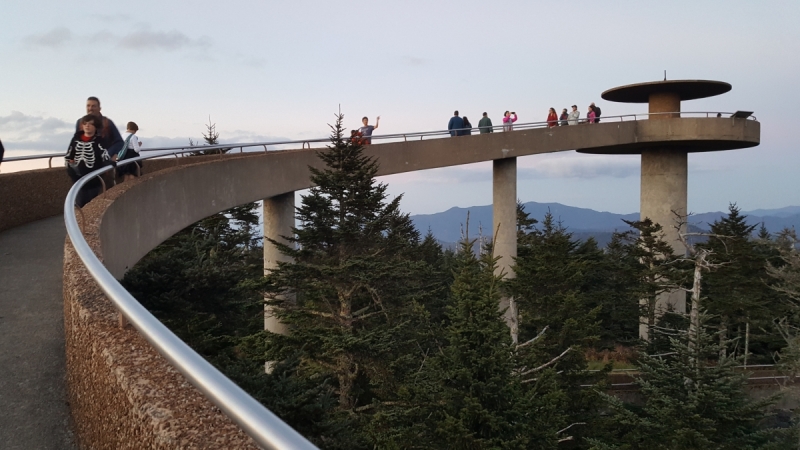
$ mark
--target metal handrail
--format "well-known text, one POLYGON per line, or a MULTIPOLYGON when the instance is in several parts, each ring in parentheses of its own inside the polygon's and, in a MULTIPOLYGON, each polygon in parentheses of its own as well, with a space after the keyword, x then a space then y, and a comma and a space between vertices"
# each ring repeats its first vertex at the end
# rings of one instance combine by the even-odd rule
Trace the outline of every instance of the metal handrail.
MULTIPOLYGON (((133 297, 111 274, 94 253, 85 239, 78 224, 75 205, 79 190, 92 179, 113 169, 112 165, 94 171, 78 180, 68 192, 64 205, 64 215, 67 234, 76 252, 90 274, 116 307, 153 347, 157 350, 200 391, 262 447, 275 450, 302 449, 317 449, 310 442, 262 405, 197 353, 164 325, 133 297)), ((156 155, 123 160, 117 165, 123 165, 154 157, 156 155)), ((184 151, 181 147, 177 152, 184 151)))
MULTIPOLYGON (((94 171, 78 180, 68 192, 64 205, 64 215, 67 234, 77 254, 98 285, 129 322, 141 333, 143 337, 198 389, 260 445, 268 449, 315 449, 316 447, 234 383, 174 334, 134 298, 111 274, 94 253, 85 239, 78 224, 75 205, 78 193, 82 187, 94 178, 114 169, 114 166, 107 166, 94 171)), ((322 139, 250 143, 144 149, 140 152, 164 152, 120 161, 115 165, 122 166, 153 158, 183 154, 193 152, 236 148, 263 147, 265 152, 268 145, 282 145, 299 144, 311 147, 311 143, 329 142, 329 138, 322 139)), ((371 136, 373 140, 404 139, 416 137, 450 136, 450 130, 371 136)), ((63 153, 9 158, 5 161, 14 161, 64 157, 63 153)), ((548 121, 514 124, 515 130, 547 127, 548 121)), ((655 113, 602 117, 605 121, 616 118, 623 120, 637 120, 639 116, 677 113, 655 113)), ((680 113, 683 114, 714 114, 718 112, 680 113)), ((502 125, 491 128, 503 129, 502 125)))
MULTIPOLYGON (((174 147, 165 147, 141 149, 138 153, 151 152, 165 152, 161 156, 169 156, 200 151, 219 150, 239 148, 242 153, 244 148, 261 147, 271 146, 301 144, 301 148, 311 147, 311 143, 319 143, 330 142, 330 138, 320 138, 316 139, 291 140, 245 143, 220 144, 211 146, 205 145, 174 147)), ((721 113, 726 120, 734 113, 728 112, 704 111, 690 111, 688 112, 669 112, 630 114, 600 117, 601 123, 607 123, 612 119, 620 119, 613 122, 637 120, 651 116, 659 115, 704 116, 709 119, 721 113)), ((474 127, 455 130, 440 130, 382 135, 376 135, 370 136, 371 140, 388 140, 406 141, 410 138, 439 137, 450 136, 450 131, 480 131, 480 127, 474 127)), ((64 153, 50 153, 42 155, 30 155, 4 158, 3 162, 9 162, 42 159, 51 159, 64 156, 64 153)), ((543 128, 548 127, 549 121, 513 123, 513 131, 543 128)), ((494 131, 502 131, 504 125, 497 125, 490 127, 494 131)), ((578 118, 580 124, 586 124, 587 118, 578 118)), ((750 115, 746 120, 757 120, 756 116, 750 115)), ((344 138, 349 141, 349 136, 344 138)), ((557 123, 562 121, 557 119, 557 123)))

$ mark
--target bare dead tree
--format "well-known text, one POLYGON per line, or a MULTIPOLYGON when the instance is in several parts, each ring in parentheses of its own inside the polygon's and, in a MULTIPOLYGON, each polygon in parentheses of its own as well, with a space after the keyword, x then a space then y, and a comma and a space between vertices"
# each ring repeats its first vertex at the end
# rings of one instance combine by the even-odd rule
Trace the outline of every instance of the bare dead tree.
MULTIPOLYGON (((680 286, 674 286, 677 288, 691 294, 691 309, 689 317, 689 337, 688 344, 690 349, 693 349, 699 335, 702 279, 703 271, 708 272, 725 264, 723 263, 711 263, 710 256, 714 253, 706 248, 700 248, 689 242, 689 237, 697 236, 722 238, 723 245, 727 236, 718 235, 710 233, 693 233, 681 231, 688 228, 687 223, 689 215, 683 216, 674 211, 672 212, 676 217, 676 227, 679 241, 687 248, 688 258, 694 265, 692 286, 691 290, 680 286)), ((745 355, 749 349, 745 347, 745 355)), ((721 352, 725 352, 723 346, 721 352)))

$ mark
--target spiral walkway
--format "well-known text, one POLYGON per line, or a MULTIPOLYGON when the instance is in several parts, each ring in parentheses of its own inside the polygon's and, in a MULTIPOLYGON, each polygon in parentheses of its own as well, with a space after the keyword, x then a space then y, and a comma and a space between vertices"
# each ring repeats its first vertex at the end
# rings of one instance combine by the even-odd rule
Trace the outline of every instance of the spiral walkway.
POLYGON ((66 392, 62 284, 64 239, 66 234, 62 215, 34 222, 0 233, 0 369, 0 408, 0 448, 9 450, 52 449, 77 449, 73 442, 66 392))

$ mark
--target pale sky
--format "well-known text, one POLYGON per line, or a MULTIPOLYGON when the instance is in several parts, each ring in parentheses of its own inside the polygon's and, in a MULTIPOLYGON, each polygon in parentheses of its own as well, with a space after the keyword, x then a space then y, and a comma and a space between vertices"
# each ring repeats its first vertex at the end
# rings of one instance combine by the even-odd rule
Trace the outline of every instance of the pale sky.
MULTIPOLYGON (((600 98, 601 92, 615 86, 663 79, 664 69, 669 79, 706 79, 730 82, 734 90, 719 97, 682 103, 683 111, 754 111, 762 125, 761 146, 751 149, 690 155, 689 210, 696 212, 723 210, 733 201, 745 210, 800 205, 800 159, 795 111, 800 103, 800 3, 796 1, 617 1, 611 2, 435 1, 344 2, 330 1, 156 1, 81 3, 57 1, 4 0, 0 44, 0 135, 9 156, 65 150, 76 119, 85 114, 85 97, 99 96, 104 113, 123 128, 127 121, 137 121, 145 148, 198 141, 210 116, 224 143, 324 137, 340 104, 349 128, 358 126, 362 116, 382 116, 377 135, 443 129, 455 108, 476 124, 483 110, 498 124, 504 110, 516 110, 522 122, 543 121, 550 106, 558 110, 576 103, 583 114, 592 100, 602 106, 603 116, 646 112, 646 105, 609 103, 600 98)), ((639 211, 639 158, 635 156, 602 156, 565 153, 519 158, 518 197, 523 201, 554 202, 620 213, 639 211)), ((415 214, 491 203, 491 165, 480 164, 386 177, 392 195, 404 193, 403 210, 415 214)), ((1 170, 13 170, 9 162, 1 170)))

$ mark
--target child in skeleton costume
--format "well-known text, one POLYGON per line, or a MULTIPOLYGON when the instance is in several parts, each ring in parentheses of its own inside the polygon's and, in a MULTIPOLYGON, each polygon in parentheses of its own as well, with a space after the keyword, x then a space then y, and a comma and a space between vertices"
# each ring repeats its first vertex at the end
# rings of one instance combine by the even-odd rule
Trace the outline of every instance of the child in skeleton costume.
MULTIPOLYGON (((92 115, 86 115, 81 120, 81 126, 82 130, 75 134, 65 156, 68 174, 74 183, 84 176, 93 171, 109 164, 110 159, 103 139, 96 133, 100 119, 92 115)), ((84 186, 78 197, 78 206, 83 206, 99 194, 102 187, 101 182, 95 178, 84 186)))

